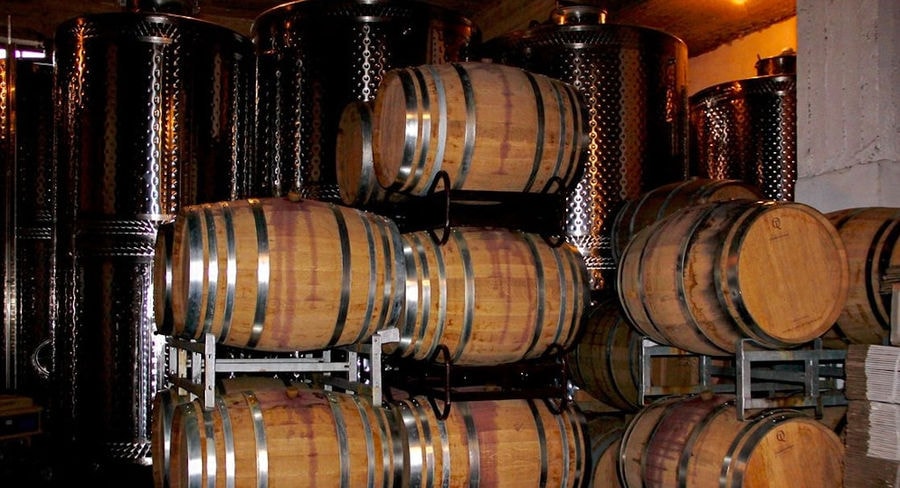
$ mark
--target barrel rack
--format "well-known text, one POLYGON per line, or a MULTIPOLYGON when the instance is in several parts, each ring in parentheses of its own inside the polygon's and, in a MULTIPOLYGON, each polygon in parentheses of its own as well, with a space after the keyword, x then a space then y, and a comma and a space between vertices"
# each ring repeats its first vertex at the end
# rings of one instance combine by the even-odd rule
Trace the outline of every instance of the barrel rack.
POLYGON ((387 190, 389 196, 380 201, 363 204, 356 207, 391 219, 402 233, 418 231, 428 231, 436 243, 442 244, 446 242, 450 228, 466 226, 491 226, 509 228, 540 235, 551 244, 562 244, 565 215, 566 189, 560 177, 552 177, 542 191, 534 193, 480 190, 468 190, 452 188, 450 177, 445 170, 440 170, 424 195, 413 195, 387 190))
POLYGON ((372 396, 373 405, 380 407, 383 395, 382 372, 382 344, 400 341, 398 328, 387 328, 374 334, 369 343, 340 348, 347 353, 344 361, 333 357, 334 350, 329 349, 296 357, 280 358, 245 358, 237 359, 217 357, 215 335, 207 333, 201 341, 179 339, 175 337, 167 337, 166 380, 173 386, 184 390, 197 398, 201 398, 205 409, 213 409, 215 402, 215 387, 217 375, 223 373, 323 373, 327 378, 327 387, 335 386, 342 389, 372 396), (371 361, 370 384, 363 384, 359 358, 360 353, 367 355, 371 361), (338 376, 332 376, 332 372, 346 375, 346 379, 338 376))
POLYGON ((719 393, 734 393, 738 418, 744 421, 747 410, 786 407, 814 407, 818 418, 822 416, 824 406, 846 405, 847 401, 839 382, 844 376, 845 349, 823 349, 821 338, 796 349, 780 350, 763 349, 750 339, 739 340, 734 358, 722 357, 726 362, 731 360, 731 365, 718 365, 713 363, 713 357, 688 352, 643 338, 640 354, 639 404, 644 404, 647 397, 673 394, 696 393, 707 390, 719 393), (699 383, 690 388, 678 387, 676 391, 670 387, 652 385, 651 364, 653 358, 662 356, 697 357, 699 364, 699 383), (779 397, 775 394, 796 392, 801 387, 803 391, 802 396, 794 395, 779 397), (730 378, 733 382, 715 383, 713 377, 730 378), (766 396, 753 395, 762 391, 766 396))
POLYGON ((572 400, 568 379, 565 350, 558 344, 553 344, 539 357, 521 360, 517 362, 487 366, 467 366, 455 364, 447 347, 441 344, 427 360, 406 360, 406 365, 399 362, 390 383, 400 385, 408 394, 424 396, 429 402, 438 420, 445 420, 449 415, 451 405, 456 401, 534 398, 542 399, 553 414, 560 414, 572 400), (442 406, 437 405, 440 399, 442 406))

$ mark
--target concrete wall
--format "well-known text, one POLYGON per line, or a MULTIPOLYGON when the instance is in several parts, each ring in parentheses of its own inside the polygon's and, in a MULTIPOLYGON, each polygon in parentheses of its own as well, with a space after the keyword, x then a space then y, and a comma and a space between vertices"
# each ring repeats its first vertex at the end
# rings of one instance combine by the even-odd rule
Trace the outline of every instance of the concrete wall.
POLYGON ((795 17, 772 25, 768 28, 748 35, 720 47, 714 51, 690 58, 688 73, 688 92, 692 95, 700 90, 717 84, 756 76, 755 64, 757 59, 775 56, 787 48, 797 51, 797 19, 795 17))
POLYGON ((900 207, 900 61, 900 3, 896 0, 797 0, 797 17, 723 46, 715 51, 689 59, 689 93, 712 85, 753 76, 756 56, 765 57, 775 55, 794 40, 798 56, 798 113, 797 117, 798 173, 795 200, 812 206, 824 212, 860 206, 883 206, 900 207), (796 25, 796 38, 790 35, 796 25))
POLYGON ((795 200, 810 204, 824 211, 861 206, 900 206, 900 105, 900 3, 896 0, 798 0, 798 163, 799 175, 795 200))

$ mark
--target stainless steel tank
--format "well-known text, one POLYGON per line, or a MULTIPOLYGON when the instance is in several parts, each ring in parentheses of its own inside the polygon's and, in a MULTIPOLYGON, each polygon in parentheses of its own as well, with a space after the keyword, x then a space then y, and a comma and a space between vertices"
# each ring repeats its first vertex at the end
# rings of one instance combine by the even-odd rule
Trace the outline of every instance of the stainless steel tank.
POLYGON ((570 6, 555 8, 548 21, 522 31, 516 31, 487 42, 483 50, 484 55, 496 62, 513 65, 571 83, 578 89, 588 110, 590 143, 583 177, 567 198, 565 237, 580 250, 590 273, 592 290, 599 293, 609 292, 614 284, 616 264, 611 251, 609 231, 616 210, 623 202, 664 184, 685 179, 687 174, 687 70, 688 50, 683 41, 667 33, 644 27, 606 23, 606 11, 593 6, 570 6))
POLYGON ((796 112, 797 107, 795 61, 795 54, 783 54, 777 57, 760 59, 756 64, 758 76, 714 85, 701 90, 690 97, 690 123, 691 175, 716 179, 737 179, 758 187, 763 198, 781 201, 793 201, 797 176, 796 131, 796 112))
POLYGON ((50 391, 49 370, 52 360, 52 339, 54 319, 51 313, 55 267, 53 229, 55 222, 55 168, 53 162, 53 66, 46 60, 19 60, 8 58, 0 61, 0 166, 4 180, 1 191, 4 211, 1 218, 4 249, 3 272, 3 339, 0 348, 3 354, 2 381, 5 390, 30 397, 39 405, 47 407, 50 391))
POLYGON ((253 193, 252 130, 254 124, 255 54, 251 39, 212 23, 178 15, 124 11, 77 17, 60 24, 56 32, 56 125, 58 132, 57 292, 59 313, 55 346, 54 378, 57 383, 53 430, 63 445, 76 444, 72 453, 102 460, 150 464, 150 414, 153 393, 161 386, 163 337, 154 333, 151 273, 156 234, 159 224, 171 220, 184 205, 241 198, 253 193))
POLYGON ((257 141, 259 164, 264 175, 266 189, 274 196, 294 194, 307 198, 340 202, 336 176, 335 145, 341 112, 348 103, 373 99, 384 72, 392 68, 466 60, 480 39, 479 31, 470 20, 456 13, 419 1, 389 0, 301 0, 280 5, 261 13, 254 21, 251 34, 256 44, 259 62, 258 131, 257 141))

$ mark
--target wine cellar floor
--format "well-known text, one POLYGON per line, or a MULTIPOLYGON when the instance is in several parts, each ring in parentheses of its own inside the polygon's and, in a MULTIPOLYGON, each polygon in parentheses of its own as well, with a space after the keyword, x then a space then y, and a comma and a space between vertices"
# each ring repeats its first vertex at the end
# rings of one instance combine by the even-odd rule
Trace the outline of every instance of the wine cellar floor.
POLYGON ((67 466, 61 455, 54 453, 52 436, 45 433, 26 438, 0 440, 0 478, 4 487, 56 488, 79 485, 100 488, 112 487, 149 488, 153 486, 152 467, 135 464, 107 465, 102 469, 89 465, 67 466))

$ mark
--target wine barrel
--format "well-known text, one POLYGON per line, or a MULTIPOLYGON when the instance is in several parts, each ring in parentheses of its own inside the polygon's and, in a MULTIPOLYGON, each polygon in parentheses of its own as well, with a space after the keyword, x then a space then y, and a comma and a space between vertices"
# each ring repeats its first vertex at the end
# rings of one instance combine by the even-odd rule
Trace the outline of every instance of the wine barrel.
MULTIPOLYGON (((151 409, 151 454, 153 479, 155 488, 168 488, 172 486, 170 482, 172 425, 175 409, 180 405, 191 402, 193 397, 188 393, 181 393, 177 387, 161 389, 154 394, 151 409)), ((256 390, 267 388, 285 388, 285 382, 273 377, 255 376, 224 378, 217 387, 217 394, 223 394, 240 389, 250 388, 256 390)))
POLYGON ((746 420, 739 420, 732 396, 702 394, 693 396, 665 398, 654 403, 630 422, 621 441, 619 460, 621 480, 626 488, 657 488, 678 486, 771 487, 825 488, 842 486, 843 442, 830 428, 798 410, 784 409, 768 410, 746 420))
POLYGON ((542 400, 529 399, 482 400, 453 402, 446 420, 439 420, 428 400, 422 396, 395 402, 393 411, 399 427, 397 434, 403 456, 401 486, 464 486, 519 487, 523 486, 570 487, 582 486, 590 464, 583 414, 571 405, 557 414, 553 413, 542 400))
POLYGON ((890 336, 891 298, 890 290, 881 290, 881 281, 888 268, 900 265, 900 208, 884 207, 857 207, 834 211, 826 214, 838 231, 846 247, 850 281, 847 301, 833 329, 845 344, 887 344, 890 336))
POLYGON ((387 72, 374 99, 373 150, 376 177, 383 187, 416 195, 426 194, 440 170, 449 175, 451 188, 486 191, 543 192, 558 178, 567 189, 581 173, 587 138, 584 109, 574 88, 567 83, 518 68, 493 63, 467 62, 401 68, 387 72))
POLYGON ((442 344, 448 348, 449 358, 438 356, 438 360, 448 359, 458 365, 491 366, 540 357, 555 345, 567 348, 572 344, 579 330, 583 314, 590 300, 586 271, 579 254, 569 243, 553 247, 538 235, 510 229, 475 227, 459 227, 450 230, 446 243, 440 245, 426 232, 402 233, 407 280, 405 313, 400 324, 400 342, 386 346, 389 353, 421 360, 431 358, 442 344))
POLYGON ((666 410, 667 406, 678 401, 679 397, 669 396, 660 398, 645 406, 638 411, 628 423, 622 436, 618 456, 618 469, 619 481, 622 486, 627 488, 636 487, 643 487, 642 474, 643 448, 650 440, 654 427, 666 410))
POLYGON ((374 170, 372 148, 372 107, 370 102, 356 101, 348 104, 341 113, 336 141, 336 172, 337 186, 341 201, 347 206, 360 207, 370 202, 382 200, 386 192, 378 182, 374 170))
POLYGON ((567 370, 573 383, 587 392, 598 400, 616 409, 633 412, 639 408, 638 395, 641 368, 639 363, 642 337, 627 321, 618 310, 618 302, 611 300, 605 300, 589 311, 585 318, 582 334, 568 354, 567 370))
POLYGON ((151 409, 151 447, 152 473, 155 488, 171 488, 169 475, 171 455, 170 454, 172 420, 176 406, 192 401, 189 394, 179 394, 176 388, 167 388, 154 393, 151 409))
POLYGON ((394 486, 395 450, 390 409, 374 406, 364 398, 355 395, 321 390, 288 387, 283 389, 237 392, 218 397, 215 408, 207 411, 196 401, 178 405, 173 416, 170 479, 173 487, 232 486, 236 487, 279 486, 304 487, 327 486, 364 486, 373 487, 394 486))
POLYGON ((734 354, 740 339, 748 338, 767 348, 791 347, 816 339, 832 327, 846 301, 849 281, 846 250, 837 231, 824 215, 806 205, 792 202, 734 200, 691 206, 678 211, 639 232, 626 247, 618 271, 618 296, 629 321, 643 333, 658 343, 671 345, 694 353, 720 356, 734 354))
MULTIPOLYGON (((212 332, 218 342, 231 346, 268 351, 318 350, 365 341, 378 330, 396 324, 403 306, 405 273, 399 232, 392 220, 367 212, 316 200, 290 201, 284 198, 266 198, 213 203, 186 207, 176 218, 170 263, 172 269, 171 291, 166 290, 165 282, 154 283, 157 303, 169 292, 173 319, 173 335, 194 340, 212 332)), ((156 256, 154 265, 158 268, 166 267, 167 258, 156 256)))
POLYGON ((596 488, 623 488, 618 477, 618 453, 620 449, 624 428, 616 428, 605 432, 590 436, 591 447, 592 465, 593 466, 590 486, 596 488))
POLYGON ((695 177, 688 180, 664 184, 642 194, 639 198, 628 200, 617 210, 609 231, 613 255, 618 260, 629 241, 640 230, 682 208, 705 203, 738 199, 763 199, 757 188, 739 180, 700 178, 695 177))

